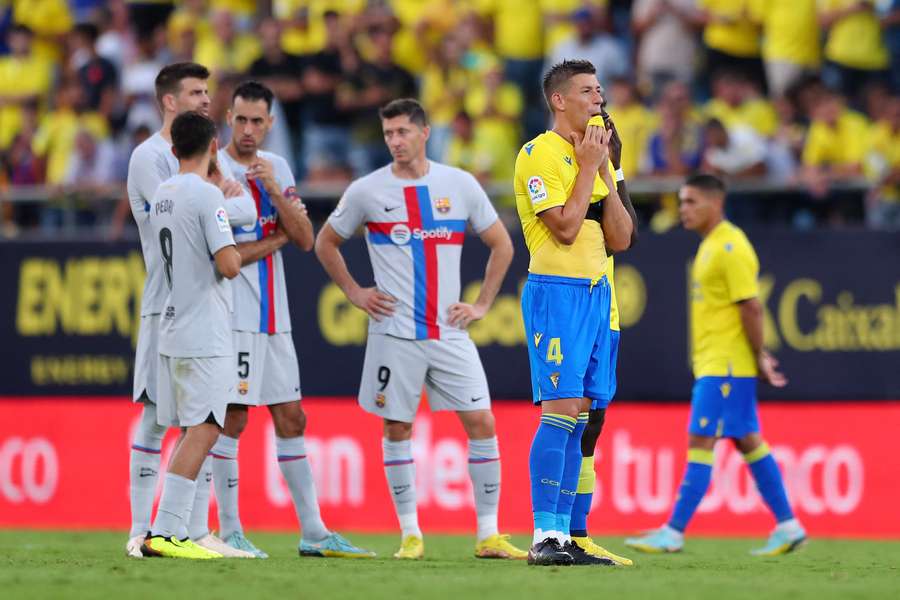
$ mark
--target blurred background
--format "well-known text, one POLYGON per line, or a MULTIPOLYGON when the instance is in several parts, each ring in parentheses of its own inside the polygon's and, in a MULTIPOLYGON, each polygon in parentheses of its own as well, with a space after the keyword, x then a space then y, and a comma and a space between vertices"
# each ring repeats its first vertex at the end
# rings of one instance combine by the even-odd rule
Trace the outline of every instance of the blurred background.
MULTIPOLYGON (((161 125, 152 86, 160 67, 191 59, 211 68, 212 112, 224 141, 230 137, 224 119, 234 85, 250 77, 267 83, 278 96, 268 149, 288 157, 317 228, 333 208, 349 181, 389 162, 376 109, 394 97, 417 96, 432 119, 429 157, 470 170, 484 184, 514 238, 518 255, 488 317, 470 326, 489 377, 504 457, 504 508, 511 530, 528 530, 526 446, 534 426, 519 296, 528 263, 512 195, 512 169, 519 146, 550 125, 539 82, 546 67, 567 57, 593 61, 624 145, 623 169, 642 224, 639 243, 617 259, 615 276, 623 330, 618 394, 602 439, 596 529, 623 532, 658 525, 672 500, 681 470, 691 377, 687 349, 687 268, 699 240, 678 227, 676 191, 687 174, 700 170, 722 174, 729 182, 728 217, 746 230, 760 257, 766 338, 791 382, 784 390, 760 389, 765 431, 785 472, 791 498, 812 535, 900 537, 900 514, 893 505, 900 455, 882 448, 900 428, 900 35, 900 0, 200 0, 139 2, 82 0, 0 0, 0 281, 7 282, 0 304, 0 526, 121 527, 127 522, 127 447, 138 408, 129 402, 145 266, 123 187, 131 150, 161 125)), ((367 323, 310 256, 286 247, 288 291, 310 429, 308 440, 324 512, 333 527, 391 531, 394 522, 381 470, 378 424, 355 407, 367 323)), ((425 526, 467 532, 474 517, 465 487, 465 442, 452 416, 421 414, 414 443, 425 526)), ((258 410, 243 440, 245 522, 249 527, 294 528, 293 513, 273 461, 268 415, 258 410)), ((760 533, 768 520, 736 452, 720 444, 713 487, 695 530, 719 534, 760 533)), ((464 301, 477 297, 487 252, 475 237, 466 242, 462 270, 464 301)), ((371 282, 364 242, 359 236, 343 246, 348 264, 361 281, 371 282)))

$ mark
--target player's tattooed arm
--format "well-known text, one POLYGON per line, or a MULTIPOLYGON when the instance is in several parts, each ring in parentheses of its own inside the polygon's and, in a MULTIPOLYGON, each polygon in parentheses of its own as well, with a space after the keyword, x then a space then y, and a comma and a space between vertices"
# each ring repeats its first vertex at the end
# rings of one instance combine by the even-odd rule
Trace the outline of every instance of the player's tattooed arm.
POLYGON ((276 229, 275 233, 256 241, 237 243, 237 249, 241 258, 241 266, 246 266, 270 255, 284 246, 290 240, 284 231, 280 229, 276 229))
POLYGON ((278 214, 279 224, 287 236, 289 240, 305 251, 312 250, 315 239, 312 223, 308 217, 306 209, 299 197, 295 198, 286 198, 274 175, 274 169, 271 162, 262 158, 258 158, 247 170, 247 179, 256 179, 268 193, 274 204, 278 214))
POLYGON ((352 304, 363 310, 372 318, 378 321, 385 317, 392 315, 394 311, 395 299, 374 287, 362 288, 350 273, 339 248, 345 240, 334 230, 330 224, 326 223, 320 231, 315 242, 315 253, 323 267, 331 278, 345 294, 352 304))
POLYGON ((483 318, 489 310, 499 291, 512 259, 514 251, 510 237, 501 220, 497 219, 492 225, 482 232, 480 236, 482 240, 490 249, 490 255, 486 265, 484 279, 477 299, 474 304, 470 304, 459 302, 448 307, 448 319, 451 325, 463 329, 467 327, 471 322, 483 318))
POLYGON ((763 348, 763 308, 758 298, 754 297, 742 301, 738 303, 742 325, 749 342, 756 358, 759 374, 759 378, 775 387, 784 387, 787 383, 787 377, 777 369, 779 362, 763 348))

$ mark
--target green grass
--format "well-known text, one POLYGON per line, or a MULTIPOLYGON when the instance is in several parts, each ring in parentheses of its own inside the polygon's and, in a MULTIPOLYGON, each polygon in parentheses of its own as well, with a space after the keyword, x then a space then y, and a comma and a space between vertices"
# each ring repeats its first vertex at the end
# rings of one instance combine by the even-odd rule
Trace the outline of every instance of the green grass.
MULTIPOLYGON (((351 540, 376 551, 380 557, 372 560, 302 559, 297 556, 295 535, 257 533, 249 537, 272 555, 268 560, 183 561, 162 559, 126 559, 124 552, 124 533, 0 531, 0 590, 3 598, 131 598, 176 599, 340 598, 411 600, 418 598, 448 598, 488 600, 538 598, 556 599, 587 598, 606 600, 679 598, 721 600, 823 599, 882 598, 896 597, 900 584, 900 542, 814 540, 800 552, 780 558, 756 559, 746 553, 762 540, 690 538, 683 554, 651 556, 627 552, 620 538, 598 540, 612 550, 636 558, 636 568, 573 567, 556 569, 528 567, 523 561, 487 561, 472 559, 473 540, 464 536, 426 536, 426 560, 403 563, 389 558, 398 541, 397 536, 350 535, 351 540)), ((514 539, 524 548, 525 538, 514 539)))

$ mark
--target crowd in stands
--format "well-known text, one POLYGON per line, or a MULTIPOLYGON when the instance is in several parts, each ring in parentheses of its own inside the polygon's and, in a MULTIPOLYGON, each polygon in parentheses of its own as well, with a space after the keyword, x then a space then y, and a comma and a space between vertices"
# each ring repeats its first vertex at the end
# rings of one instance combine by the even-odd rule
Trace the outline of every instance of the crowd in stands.
MULTIPOLYGON (((160 126, 153 85, 158 69, 171 62, 194 60, 211 70, 212 113, 226 139, 225 115, 234 85, 247 77, 263 81, 277 93, 276 122, 268 148, 290 158, 299 180, 308 184, 340 184, 389 162, 381 137, 377 108, 395 97, 418 96, 432 120, 429 156, 470 170, 484 183, 510 184, 519 145, 547 127, 548 115, 539 85, 544 68, 567 57, 593 61, 624 145, 623 166, 626 177, 681 176, 699 169, 803 189, 812 209, 793 215, 794 223, 852 220, 854 208, 818 200, 840 198, 845 188, 867 182, 865 217, 875 227, 900 228, 900 0, 271 0, 193 0, 141 2, 82 0, 0 0, 0 190, 42 184, 52 197, 47 204, 3 204, 3 232, 10 234, 19 226, 58 227, 63 197, 79 223, 89 225, 110 211, 96 199, 124 182, 130 150, 160 126)), ((508 192, 497 197, 500 203, 511 202, 508 192)))

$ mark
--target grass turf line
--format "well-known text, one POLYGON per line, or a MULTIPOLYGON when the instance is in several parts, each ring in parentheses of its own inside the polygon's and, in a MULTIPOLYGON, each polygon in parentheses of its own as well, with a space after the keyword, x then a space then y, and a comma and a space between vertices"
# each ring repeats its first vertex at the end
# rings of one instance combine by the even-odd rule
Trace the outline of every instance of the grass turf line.
MULTIPOLYGON (((425 535, 426 559, 416 562, 391 559, 399 543, 399 535, 347 535, 351 540, 380 554, 373 560, 299 558, 296 553, 297 535, 252 533, 248 537, 272 556, 267 560, 184 561, 161 559, 129 559, 124 556, 124 532, 0 531, 0 589, 6 599, 71 598, 137 599, 274 598, 364 598, 368 600, 408 598, 483 598, 487 600, 586 597, 714 600, 791 598, 812 600, 893 597, 900 579, 900 542, 829 540, 814 540, 798 553, 778 558, 753 558, 746 553, 765 540, 689 538, 683 553, 671 555, 640 555, 625 548, 621 538, 597 539, 611 550, 636 559, 636 568, 571 567, 558 569, 529 567, 522 561, 474 560, 474 539, 464 536, 425 535)), ((525 537, 513 539, 521 547, 528 545, 525 537)))

